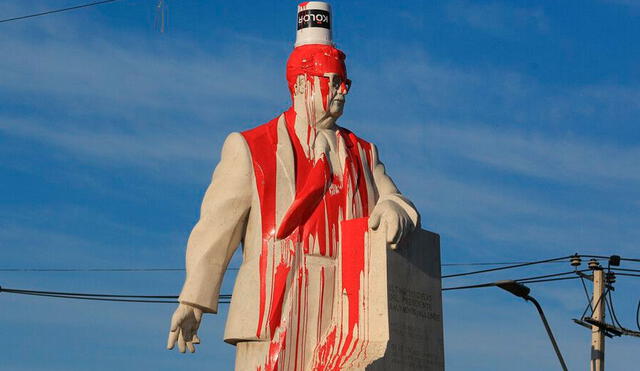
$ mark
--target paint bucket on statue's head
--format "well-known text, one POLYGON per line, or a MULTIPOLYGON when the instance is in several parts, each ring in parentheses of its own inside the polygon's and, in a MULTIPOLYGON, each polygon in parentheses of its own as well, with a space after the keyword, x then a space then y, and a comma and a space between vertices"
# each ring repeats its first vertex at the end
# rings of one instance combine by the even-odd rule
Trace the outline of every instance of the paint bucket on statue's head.
POLYGON ((311 44, 316 44, 333 45, 332 41, 331 24, 331 9, 328 3, 317 1, 302 2, 298 5, 297 20, 297 27, 295 47, 311 44))

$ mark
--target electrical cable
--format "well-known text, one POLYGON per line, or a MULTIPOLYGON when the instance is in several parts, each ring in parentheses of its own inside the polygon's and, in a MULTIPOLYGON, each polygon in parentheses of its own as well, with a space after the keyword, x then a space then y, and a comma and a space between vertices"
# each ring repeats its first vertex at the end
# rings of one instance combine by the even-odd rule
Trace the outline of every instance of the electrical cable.
POLYGON ((573 277, 563 277, 551 279, 543 279, 527 281, 517 281, 520 283, 525 284, 534 283, 549 282, 565 280, 570 280, 580 278, 576 276, 571 276, 573 277))
POLYGON ((613 267, 610 269, 616 271, 633 272, 640 272, 640 269, 629 269, 613 267))
POLYGON ((616 276, 625 276, 636 277, 640 277, 640 274, 636 274, 626 273, 616 272, 616 276))
POLYGON ((495 286, 495 283, 491 282, 493 283, 489 283, 473 285, 462 286, 452 287, 442 288, 441 291, 457 290, 466 289, 477 288, 490 287, 495 286))
MULTIPOLYGON (((498 265, 505 265, 524 264, 528 262, 520 261, 513 261, 511 262, 484 262, 462 263, 444 263, 440 265, 443 266, 477 266, 498 265)), ((561 261, 556 261, 558 262, 548 262, 551 263, 565 263, 561 261)))
MULTIPOLYGON (((96 294, 78 293, 64 292, 44 291, 28 290, 4 288, 0 287, 0 292, 25 295, 51 297, 84 300, 123 302, 154 303, 178 303, 178 300, 150 300, 153 299, 177 299, 178 296, 141 295, 127 295, 105 294, 96 294)), ((228 304, 231 297, 229 294, 221 294, 219 302, 221 304, 228 304)))
MULTIPOLYGON (((620 323, 617 318, 614 307, 613 302, 611 290, 607 290, 608 295, 605 299, 605 304, 608 306, 611 317, 614 321, 620 328, 624 328, 620 323)), ((607 265, 607 272, 605 277, 605 282, 612 287, 612 282, 608 280, 611 275, 615 278, 614 273, 612 273, 611 261, 607 265)))
POLYGON ((563 257, 534 261, 518 264, 488 269, 473 271, 455 274, 445 275, 441 276, 441 278, 446 278, 457 277, 476 274, 491 272, 495 271, 515 268, 533 265, 538 264, 547 263, 570 258, 572 256, 565 256, 563 257))
POLYGON ((610 291, 608 297, 606 300, 608 300, 608 306, 610 309, 611 316, 615 322, 620 328, 624 328, 619 321, 615 312, 615 310, 611 293, 610 291))
POLYGON ((592 300, 593 299, 589 300, 587 306, 586 305, 585 309, 580 317, 580 318, 582 321, 585 317, 585 315, 590 308, 593 314, 595 311, 593 306, 592 305, 592 300))
POLYGON ((588 308, 591 308, 593 312, 593 310, 591 302, 592 302, 592 298, 590 296, 588 292, 588 290, 584 281, 584 278, 581 276, 579 276, 583 287, 584 288, 584 292, 586 296, 588 304, 588 308))
MULTIPOLYGON (((77 296, 57 295, 43 294, 24 292, 15 292, 7 291, 5 292, 16 294, 47 297, 72 299, 81 300, 99 301, 118 302, 143 303, 163 303, 176 304, 180 302, 176 300, 148 300, 126 299, 107 298, 101 297, 83 297, 77 296)), ((228 300, 219 300, 218 303, 221 304, 228 304, 231 302, 228 300)))
MULTIPOLYGON (((184 268, 0 268, 0 272, 152 272, 175 271, 184 271, 184 268)), ((502 262, 479 262, 457 263, 444 263, 440 266, 477 266, 500 265, 509 265, 509 267, 503 267, 459 274, 445 275, 441 278, 446 278, 479 273, 489 272, 497 270, 507 269, 543 263, 564 263, 563 258, 550 259, 541 261, 532 261, 524 262, 520 261, 502 262)), ((619 268, 611 268, 618 270, 640 272, 640 270, 625 269, 619 268)), ((236 267, 231 267, 226 270, 240 270, 236 267)), ((608 257, 598 257, 601 259, 608 259, 608 257)), ((594 255, 584 256, 591 257, 594 255)))
MULTIPOLYGON (((569 272, 564 272, 560 273, 552 274, 537 276, 513 280, 519 282, 532 280, 536 280, 546 278, 561 276, 574 273, 577 271, 567 271, 569 272)), ((590 269, 585 269, 578 272, 583 272, 588 270, 590 269)))
POLYGON ((636 324, 638 328, 639 332, 640 330, 640 301, 639 299, 636 314, 636 324))
POLYGON ((127 299, 122 299, 99 297, 83 297, 79 296, 57 295, 43 294, 24 292, 15 292, 2 290, 9 293, 25 295, 37 296, 58 298, 62 298, 82 300, 100 301, 121 302, 147 303, 178 303, 178 300, 149 300, 127 299))
POLYGON ((71 269, 63 268, 2 268, 0 272, 135 272, 141 272, 180 271, 184 271, 184 268, 89 268, 81 269, 69 268, 71 269))
MULTIPOLYGON (((575 279, 580 278, 576 276, 574 277, 561 277, 557 278, 543 279, 527 281, 528 279, 532 279, 536 277, 534 277, 516 280, 513 280, 519 283, 534 283, 547 282, 558 281, 562 280, 575 279)), ((491 287, 496 286, 496 282, 490 282, 488 283, 478 284, 474 285, 462 286, 449 287, 440 289, 443 291, 456 290, 466 289, 477 288, 491 287)))
MULTIPOLYGON (((175 271, 178 272, 185 271, 185 268, 0 268, 0 272, 171 272, 175 271)), ((491 262, 483 263, 477 262, 479 263, 444 263, 440 266, 475 266, 498 265, 526 264, 530 262, 491 262)), ((226 269, 228 270, 235 271, 240 269, 236 267, 231 267, 226 269)), ((562 261, 551 261, 547 263, 566 263, 562 261)), ((640 272, 640 270, 629 270, 634 271, 640 272)))
POLYGON ((66 292, 44 291, 30 290, 18 289, 0 288, 0 292, 22 293, 33 294, 59 295, 70 296, 94 297, 117 298, 134 298, 157 299, 177 299, 179 296, 167 296, 145 295, 130 295, 108 294, 100 294, 80 293, 66 292))
MULTIPOLYGON (((185 268, 0 268, 0 272, 154 272, 177 271, 185 271, 185 268)), ((239 268, 227 268, 227 270, 233 270, 231 271, 239 270, 239 268)))
MULTIPOLYGON (((592 316, 596 313, 595 312, 602 301, 602 299, 606 297, 610 290, 610 286, 607 286, 607 288, 604 293, 603 293, 595 304, 591 309, 592 309, 591 316, 589 317, 594 317, 592 316)), ((587 306, 587 307, 581 316, 581 319, 584 319, 588 309, 589 309, 590 306, 587 306)))
MULTIPOLYGON (((588 258, 605 259, 609 259, 610 257, 611 256, 592 255, 581 255, 579 256, 588 258)), ((628 258, 620 257, 620 260, 623 261, 640 262, 640 259, 634 258, 628 258)))
POLYGON ((51 14, 83 8, 108 3, 115 2, 121 0, 101 0, 103 1, 98 1, 90 3, 83 4, 71 7, 64 8, 47 11, 38 13, 21 16, 5 19, 0 20, 0 24, 1 23, 19 20, 51 14))

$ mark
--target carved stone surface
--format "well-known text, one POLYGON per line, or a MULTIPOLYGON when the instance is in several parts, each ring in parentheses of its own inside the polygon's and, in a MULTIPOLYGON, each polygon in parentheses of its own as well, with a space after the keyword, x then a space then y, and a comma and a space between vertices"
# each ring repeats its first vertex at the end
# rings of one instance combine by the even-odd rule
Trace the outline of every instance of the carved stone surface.
MULTIPOLYGON (((236 276, 224 337, 225 341, 238 346, 236 369, 270 371, 309 370, 359 370, 385 354, 389 333, 386 270, 388 244, 393 246, 420 224, 418 212, 410 200, 400 193, 379 159, 376 146, 336 124, 342 114, 351 82, 347 76, 344 53, 336 48, 331 40, 331 15, 329 4, 314 1, 299 3, 297 43, 287 62, 286 75, 292 101, 291 108, 265 124, 227 136, 220 159, 203 200, 200 218, 189 238, 186 257, 186 275, 178 306, 172 317, 167 346, 171 350, 177 342, 180 352, 194 351, 202 313, 217 313, 222 278, 232 256, 242 241, 242 263, 236 276)), ((420 279, 422 270, 415 269, 417 276, 406 276, 408 281, 420 279)), ((391 292, 394 296, 404 295, 414 303, 413 295, 391 292)), ((433 259, 432 255, 418 255, 418 259, 433 259)), ((398 287, 406 288, 404 281, 397 281, 398 287)), ((424 308, 423 304, 415 310, 418 315, 424 308)), ((423 290, 422 285, 410 290, 423 290)))
MULTIPOLYGON (((388 250, 387 259, 387 269, 389 332, 390 337, 384 357, 369 365, 365 370, 372 371, 407 371, 411 370, 432 371, 444 370, 444 356, 440 261, 439 235, 420 229, 418 229, 405 239, 396 250, 388 250)), ((372 234, 372 239, 383 238, 377 234, 372 234)), ((372 240, 370 244, 384 243, 384 241, 377 242, 372 240)))

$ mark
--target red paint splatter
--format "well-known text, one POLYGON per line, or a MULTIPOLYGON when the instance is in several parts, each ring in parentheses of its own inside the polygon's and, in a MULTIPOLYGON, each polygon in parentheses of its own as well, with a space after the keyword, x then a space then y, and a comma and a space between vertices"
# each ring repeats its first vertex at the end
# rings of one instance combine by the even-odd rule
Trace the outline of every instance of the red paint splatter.
MULTIPOLYGON (((316 326, 323 332, 329 324, 307 323, 308 306, 318 302, 316 298, 308 298, 308 273, 304 257, 282 261, 278 239, 284 238, 292 244, 301 244, 299 252, 336 258, 341 253, 334 248, 342 244, 342 288, 338 287, 333 295, 341 295, 343 290, 347 294, 349 305, 343 309, 348 313, 347 331, 338 333, 333 329, 319 346, 317 354, 322 361, 316 363, 324 366, 320 369, 335 370, 356 351, 360 352, 354 332, 360 325, 359 311, 360 279, 364 258, 362 247, 364 232, 357 238, 348 233, 342 235, 340 222, 348 218, 366 217, 370 212, 369 207, 367 185, 363 175, 365 171, 369 173, 372 159, 370 144, 358 138, 348 130, 340 128, 336 134, 345 144, 346 156, 343 173, 331 175, 327 157, 322 156, 318 159, 308 158, 295 130, 296 112, 292 108, 284 113, 287 132, 293 148, 295 168, 295 198, 280 225, 276 226, 275 216, 276 184, 276 153, 278 146, 277 118, 259 127, 243 133, 251 153, 260 205, 263 241, 259 261, 260 301, 258 327, 255 334, 260 338, 269 335, 272 339, 264 366, 265 371, 272 371, 287 366, 282 362, 293 362, 294 367, 298 367, 298 356, 302 354, 305 342, 317 340, 307 339, 306 326, 316 326), (285 312, 283 307, 288 291, 297 286, 294 297, 298 304, 295 313, 285 312), (293 358, 289 360, 280 358, 284 351, 293 358), (285 317, 292 318, 293 323, 282 322, 285 317), (288 342, 296 349, 286 349, 288 342), (298 282, 292 286, 292 278, 298 282), (292 269, 296 271, 295 275, 290 274, 292 269)), ((324 303, 325 291, 334 288, 325 286, 326 272, 322 269, 320 277, 320 303, 324 303)), ((315 128, 307 128, 308 141, 316 136, 315 128)), ((366 218, 357 222, 366 229, 366 218)), ((323 321, 321 307, 318 321, 323 321)), ((314 145, 308 142, 307 147, 314 145)))
POLYGON ((326 113, 328 110, 328 104, 330 89, 330 85, 331 83, 328 77, 320 77, 320 87, 322 102, 323 108, 326 113))
POLYGON ((356 326, 361 330, 360 308, 361 280, 365 265, 365 234, 368 229, 368 217, 365 217, 342 222, 342 289, 347 298, 348 303, 347 310, 347 332, 344 338, 345 333, 341 332, 338 338, 337 333, 338 329, 335 327, 319 347, 318 354, 314 370, 339 370, 351 357, 356 350, 361 351, 358 343, 362 334, 358 338, 354 337, 356 326))
POLYGON ((276 268, 273 281, 274 282, 273 293, 275 303, 271 306, 271 310, 269 316, 270 334, 274 334, 277 326, 280 322, 283 304, 285 296, 286 278, 287 278, 291 267, 284 262, 281 262, 276 268))
POLYGON ((296 47, 291 53, 287 62, 286 71, 286 76, 290 92, 293 96, 297 76, 302 75, 323 77, 326 73, 334 73, 341 77, 344 82, 347 78, 347 71, 345 63, 346 55, 341 51, 331 45, 317 44, 309 44, 296 47))
POLYGON ((260 316, 256 336, 261 337, 263 328, 264 313, 266 304, 266 279, 265 281, 269 252, 269 242, 274 240, 273 236, 275 227, 275 213, 276 191, 275 182, 270 179, 275 177, 276 166, 276 152, 273 146, 263 145, 267 143, 272 143, 277 136, 277 117, 268 123, 242 133, 249 147, 252 157, 255 179, 261 207, 260 209, 261 213, 262 233, 263 238, 259 264, 260 276, 260 306, 259 310, 260 316))
POLYGON ((297 194, 293 203, 285 215, 277 232, 276 237, 282 239, 286 237, 296 228, 309 219, 311 215, 323 198, 332 178, 326 158, 322 157, 313 167, 306 179, 305 183, 297 194))

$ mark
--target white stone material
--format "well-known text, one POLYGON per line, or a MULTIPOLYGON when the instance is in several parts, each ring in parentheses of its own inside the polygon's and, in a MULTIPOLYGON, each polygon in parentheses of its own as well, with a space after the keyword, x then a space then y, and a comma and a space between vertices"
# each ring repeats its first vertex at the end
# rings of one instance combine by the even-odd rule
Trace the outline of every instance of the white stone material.
POLYGON ((417 229, 404 239, 396 250, 388 250, 387 269, 389 320, 390 337, 384 357, 367 367, 367 371, 444 371, 444 353, 440 263, 440 244, 438 235, 421 229, 417 229))
MULTIPOLYGON (((324 2, 304 2, 297 9, 302 17, 297 40, 300 46, 294 49, 287 63, 287 78, 293 104, 287 111, 266 123, 240 133, 230 133, 223 146, 221 156, 203 200, 199 219, 188 240, 186 255, 186 275, 178 306, 172 318, 167 347, 171 350, 177 343, 180 352, 194 352, 203 313, 217 313, 222 278, 236 249, 242 244, 242 261, 235 280, 224 336, 224 341, 237 346, 236 369, 268 371, 313 370, 362 370, 370 363, 388 353, 387 341, 393 342, 394 311, 388 307, 387 293, 396 295, 386 278, 387 255, 393 259, 405 250, 389 253, 421 223, 415 206, 400 193, 379 159, 376 146, 337 124, 342 114, 351 82, 347 77, 344 53, 332 46, 330 8, 324 2)), ((413 282, 394 281, 411 289, 413 282)), ((418 269, 415 277, 420 280, 425 271, 418 269)), ((419 243, 408 250, 421 249, 419 243)), ((425 258, 418 250, 416 257, 425 258)))

